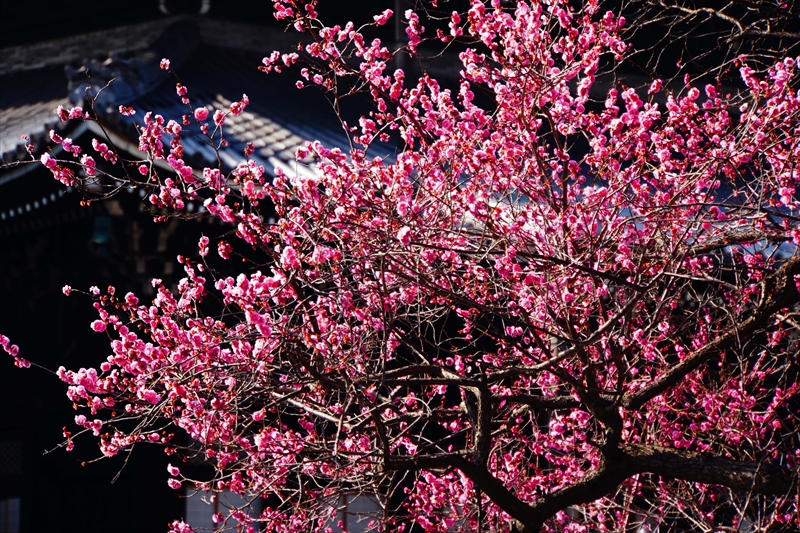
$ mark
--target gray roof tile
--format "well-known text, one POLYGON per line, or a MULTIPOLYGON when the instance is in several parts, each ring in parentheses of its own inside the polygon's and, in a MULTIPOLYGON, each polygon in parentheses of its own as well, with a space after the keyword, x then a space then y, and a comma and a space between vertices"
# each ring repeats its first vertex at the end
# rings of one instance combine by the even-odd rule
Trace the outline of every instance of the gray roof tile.
MULTIPOLYGON (((53 111, 59 105, 69 106, 67 84, 63 64, 75 65, 85 58, 104 59, 111 52, 129 54, 118 60, 120 68, 134 68, 134 77, 121 82, 130 84, 126 90, 108 91, 132 99, 123 103, 134 106, 138 113, 131 118, 121 117, 115 111, 117 103, 108 101, 100 111, 102 120, 117 134, 129 139, 133 147, 137 141, 133 121, 140 124, 145 111, 151 110, 169 119, 179 119, 190 111, 175 94, 175 80, 153 69, 162 54, 157 50, 174 45, 162 34, 177 21, 191 33, 192 24, 199 28, 200 44, 183 47, 181 61, 172 61, 182 83, 187 86, 193 105, 225 110, 247 92, 251 103, 239 117, 228 115, 224 128, 224 137, 230 144, 219 149, 219 159, 228 170, 244 160, 243 150, 249 141, 255 146, 254 159, 271 172, 276 165, 286 172, 313 175, 313 166, 295 162, 296 149, 307 142, 319 140, 328 147, 349 148, 349 142, 330 104, 323 95, 313 90, 297 91, 291 72, 277 77, 257 71, 262 56, 274 48, 290 49, 288 37, 280 31, 231 23, 198 19, 174 18, 11 49, 0 50, 0 122, 0 153, 18 154, 20 135, 32 135, 41 142, 50 128, 74 128, 76 124, 59 122, 53 111), (35 68, 34 57, 46 58, 35 68)), ((199 171, 199 167, 216 164, 218 157, 215 149, 187 132, 183 137, 185 160, 199 171)), ((393 154, 395 150, 391 145, 377 143, 375 155, 393 154)), ((0 169, 0 187, 8 185, 0 169)), ((355 110, 351 110, 348 120, 354 123, 355 110)), ((199 134, 196 124, 186 128, 199 134)), ((362 101, 356 108, 367 105, 362 101)))

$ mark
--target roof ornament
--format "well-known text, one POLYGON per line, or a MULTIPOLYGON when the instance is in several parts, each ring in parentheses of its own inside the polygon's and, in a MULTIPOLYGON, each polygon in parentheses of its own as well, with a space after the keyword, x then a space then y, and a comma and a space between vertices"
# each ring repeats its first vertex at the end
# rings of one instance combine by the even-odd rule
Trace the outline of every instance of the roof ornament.
POLYGON ((177 20, 147 49, 131 53, 112 50, 93 58, 85 58, 78 68, 69 65, 65 66, 65 74, 68 80, 69 99, 73 105, 84 106, 88 98, 94 101, 95 110, 104 115, 105 119, 116 117, 118 106, 129 104, 138 98, 148 93, 164 81, 169 76, 160 67, 160 59, 168 55, 174 67, 179 66, 188 59, 201 41, 196 23, 190 20, 177 20))
POLYGON ((197 2, 191 1, 190 2, 182 1, 159 0, 158 5, 159 11, 163 14, 167 16, 178 14, 189 13, 193 12, 200 15, 205 15, 210 11, 211 5, 211 0, 201 0, 199 8, 194 7, 197 2))

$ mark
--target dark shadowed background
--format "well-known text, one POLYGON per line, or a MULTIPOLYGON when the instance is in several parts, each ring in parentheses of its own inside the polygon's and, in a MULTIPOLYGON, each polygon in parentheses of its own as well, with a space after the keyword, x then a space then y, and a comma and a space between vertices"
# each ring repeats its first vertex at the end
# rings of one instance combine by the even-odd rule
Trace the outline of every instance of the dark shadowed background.
MULTIPOLYGON (((246 140, 258 140, 256 159, 267 167, 291 161, 292 151, 302 140, 330 139, 329 144, 342 144, 341 129, 330 107, 320 94, 294 91, 291 75, 280 81, 257 72, 259 59, 281 41, 284 25, 274 20, 270 0, 60 0, 22 1, 0 0, 0 135, 5 166, 0 166, 0 331, 21 346, 22 356, 49 368, 96 366, 109 354, 108 337, 90 332, 89 323, 97 317, 87 296, 63 297, 61 287, 115 286, 120 294, 132 290, 147 299, 149 278, 160 277, 169 285, 181 277, 175 255, 195 253, 198 235, 220 236, 231 229, 218 223, 192 222, 176 226, 154 225, 150 213, 140 211, 138 195, 123 193, 112 202, 80 208, 80 196, 57 183, 42 165, 8 166, 26 153, 18 143, 20 133, 30 136, 37 155, 51 147, 45 132, 60 125, 54 122, 53 107, 69 103, 70 88, 80 87, 80 66, 102 69, 114 46, 125 52, 106 65, 111 74, 125 72, 115 87, 143 112, 152 107, 175 113, 174 80, 153 79, 140 86, 161 54, 183 58, 177 67, 193 98, 205 105, 226 105, 246 91, 252 100, 251 114, 232 124, 232 148, 240 149, 246 140), (114 29, 89 50, 82 53, 83 36, 114 29)), ((61 428, 75 429, 73 409, 65 395, 66 385, 40 369, 18 370, 3 352, 0 361, 0 533, 76 532, 165 533, 169 521, 187 515, 186 501, 166 486, 168 458, 160 448, 140 447, 131 455, 84 465, 99 455, 92 437, 82 439, 70 455, 62 450, 42 455, 62 441, 61 428)), ((742 43, 718 17, 675 18, 674 34, 662 25, 644 25, 632 36, 641 52, 617 73, 629 82, 644 83, 652 75, 701 74, 741 49, 742 43), (649 49, 661 52, 655 62, 649 49), (697 38, 687 38, 697 25, 697 38)), ((410 7, 414 0, 321 0, 324 21, 365 23, 385 8, 410 7)), ((798 43, 787 36, 797 32, 798 19, 792 4, 782 16, 781 37, 766 37, 759 46, 777 56, 798 43)), ((105 118, 121 139, 132 139, 131 125, 110 114, 105 118)), ((195 168, 212 163, 201 148, 187 148, 195 168)), ((446 76, 459 71, 453 54, 435 63, 446 76)), ((67 125, 64 133, 87 145, 94 134, 67 125)), ((463 9, 466 0, 439 1, 444 10, 463 9)), ((395 37, 393 24, 374 34, 391 41, 395 37)), ((636 9, 656 2, 625 3, 635 17, 636 9)), ((747 18, 758 12, 752 6, 770 2, 748 2, 747 18)), ((702 3, 688 0, 681 2, 694 9, 702 3)), ((356 100, 351 113, 367 108, 356 100)), ((618 1, 606 4, 619 11, 623 3, 618 1)))
MULTIPOLYGON (((45 133, 52 127, 86 147, 95 133, 55 120, 54 106, 73 104, 68 98, 81 94, 81 65, 118 76, 114 90, 133 99, 140 116, 151 107, 175 119, 183 111, 174 93, 174 79, 153 78, 153 64, 162 54, 171 57, 197 103, 220 106, 249 93, 252 112, 241 120, 231 138, 234 158, 241 154, 241 139, 259 138, 256 159, 268 166, 287 159, 298 142, 322 137, 341 144, 341 129, 327 102, 318 94, 301 94, 286 80, 258 72, 259 59, 270 52, 284 30, 271 16, 271 1, 210 1, 207 13, 195 19, 204 4, 199 1, 87 1, 3 1, 0 5, 0 134, 3 162, 0 173, 0 331, 20 346, 23 356, 49 369, 97 366, 110 354, 107 336, 93 333, 88 325, 96 317, 89 298, 82 295, 62 296, 61 287, 68 284, 79 289, 114 284, 120 292, 134 291, 145 299, 149 296, 148 279, 159 276, 170 286, 182 276, 175 256, 195 253, 199 235, 221 235, 231 228, 205 221, 174 226, 153 224, 151 214, 141 211, 139 195, 124 193, 112 201, 80 208, 80 195, 63 187, 39 164, 9 166, 25 154, 20 134, 28 135, 38 154, 56 148, 45 133), (151 87, 139 87, 138 81, 151 79, 151 87), (106 64, 115 51, 121 56, 106 64)), ((45 455, 62 441, 62 427, 76 430, 65 384, 41 369, 19 370, 3 352, 0 361, 0 533, 82 532, 166 533, 168 522, 192 514, 181 494, 166 487, 166 463, 177 461, 156 447, 139 446, 132 455, 94 462, 100 454, 92 436, 81 438, 72 454, 60 449, 45 455)), ((386 2, 336 2, 331 17, 362 19, 385 8, 386 2)), ((111 114, 105 118, 120 136, 134 141, 130 126, 111 114)), ((192 162, 196 167, 211 164, 209 155, 196 147, 192 162)))

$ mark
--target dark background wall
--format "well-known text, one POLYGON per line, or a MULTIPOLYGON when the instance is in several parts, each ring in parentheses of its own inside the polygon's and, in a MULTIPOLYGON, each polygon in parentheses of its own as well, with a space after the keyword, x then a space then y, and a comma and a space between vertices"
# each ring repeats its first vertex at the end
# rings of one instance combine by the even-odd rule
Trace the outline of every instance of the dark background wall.
MULTIPOLYGON (((34 42, 156 19, 165 16, 159 6, 159 0, 42 0, 34 1, 12 0, 0 0, 0 17, 2 29, 0 33, 0 47, 12 46, 34 42)), ((256 24, 279 25, 273 17, 272 1, 267 0, 211 0, 207 17, 237 20, 256 24)), ((338 0, 322 2, 321 12, 326 18, 359 22, 365 22, 384 9, 395 5, 395 0, 338 0)), ((171 14, 198 13, 202 5, 202 0, 164 0, 163 5, 171 14)))
MULTIPOLYGON (((181 278, 176 254, 193 254, 200 233, 213 236, 231 230, 218 224, 183 224, 165 239, 160 238, 168 225, 154 225, 150 215, 140 212, 138 195, 121 194, 117 199, 124 215, 109 213, 108 202, 81 209, 79 193, 68 193, 43 206, 0 223, 0 331, 21 347, 21 355, 51 371, 63 366, 75 370, 100 364, 110 353, 108 336, 91 332, 88 324, 97 317, 88 297, 78 294, 66 298, 60 291, 65 284, 84 290, 95 284, 103 289, 112 283, 121 294, 132 290, 146 301, 149 278, 160 277, 169 285, 181 278), (96 237, 101 228, 106 234, 101 244, 96 237), (141 233, 137 247, 131 245, 137 231, 141 233)), ((53 374, 39 368, 15 369, 9 356, 0 351, 0 520, 3 522, 3 506, 19 505, 20 529, 1 522, 0 533, 79 532, 164 533, 170 521, 184 517, 184 500, 166 485, 168 457, 159 446, 137 446, 134 454, 95 461, 100 455, 94 436, 84 435, 70 454, 56 447, 62 440, 62 427, 76 432, 72 404, 66 397, 66 386, 53 374)), ((36 2, 0 0, 0 47, 24 45, 167 17, 156 0, 74 1, 43 0, 36 2)), ((42 166, 14 181, 3 180, 0 189, 0 212, 12 206, 64 190, 42 166)), ((206 17, 264 25, 280 31, 269 1, 213 0, 206 17)), ((391 2, 328 2, 330 18, 364 20, 391 2)), ((201 3, 187 0, 166 0, 168 15, 197 12, 201 3)), ((0 92, 34 91, 35 87, 13 85, 30 77, 0 77, 0 92)), ((77 143, 87 146, 92 137, 84 135, 77 143)))
MULTIPOLYGON (((130 456, 83 465, 100 455, 91 437, 83 439, 70 455, 61 450, 42 455, 61 441, 61 427, 73 428, 74 412, 65 395, 66 387, 54 376, 38 369, 20 370, 13 367, 5 354, 0 354, 0 487, 0 500, 20 497, 23 533, 53 531, 142 533, 167 531, 166 524, 184 513, 182 501, 166 485, 166 464, 170 460, 158 447, 140 447, 130 456)), ((22 347, 22 355, 53 370, 62 364, 70 369, 98 365, 109 353, 108 338, 91 332, 88 325, 96 317, 89 299, 78 295, 67 298, 60 294, 64 284, 84 288, 114 284, 121 293, 132 290, 143 296, 143 280, 146 276, 178 279, 180 271, 165 273, 166 262, 195 250, 199 228, 188 226, 176 233, 160 256, 149 259, 144 272, 139 272, 129 243, 134 219, 149 232, 141 245, 149 250, 157 248, 158 233, 144 216, 111 218, 111 238, 102 250, 93 241, 99 218, 109 218, 104 206, 82 211, 77 205, 80 198, 68 195, 43 216, 5 233, 0 229, 0 331, 22 347)), ((36 2, 0 0, 0 48, 27 44, 165 17, 157 0, 41 0, 36 2)), ((270 0, 212 0, 206 17, 240 21, 277 28, 270 0)), ((376 13, 388 7, 396 9, 396 0, 322 0, 321 10, 325 20, 367 22, 376 13)), ((662 63, 669 75, 678 59, 690 59, 716 46, 717 36, 700 41, 663 43, 670 47, 662 63)), ((170 14, 199 12, 201 0, 164 0, 164 5, 170 14)), ((659 31, 639 32, 636 43, 642 48, 662 45, 659 31)), ((43 168, 25 180, 52 191, 55 182, 43 168)), ((698 72, 726 57, 728 50, 720 49, 693 67, 698 72)), ((11 187, 0 188, 0 204, 17 194, 11 187)), ((627 66, 633 72, 648 66, 645 56, 639 63, 627 66)), ((135 212, 136 198, 127 198, 126 212, 135 212)), ((463 0, 451 0, 442 6, 463 5, 463 0)), ((718 32, 726 29, 715 22, 718 32)))
MULTIPOLYGON (((137 212, 138 195, 124 195, 115 200, 128 216, 109 216, 107 207, 100 204, 87 208, 79 207, 80 194, 70 192, 35 211, 0 226, 0 331, 21 347, 21 355, 49 370, 96 366, 110 354, 108 336, 91 332, 88 324, 97 317, 89 298, 78 293, 66 298, 60 291, 65 283, 85 291, 94 284, 104 289, 113 283, 122 294, 130 290, 146 297, 145 277, 178 278, 177 269, 165 268, 180 251, 191 253, 200 230, 209 235, 224 228, 188 224, 171 235, 165 250, 158 251, 158 242, 165 225, 155 226, 147 214, 137 212), (137 250, 130 243, 139 234, 137 250)), ((0 504, 16 499, 20 504, 21 533, 58 532, 104 533, 111 530, 128 533, 165 533, 169 522, 184 515, 183 503, 178 494, 166 486, 166 465, 171 459, 157 446, 136 446, 136 452, 94 462, 101 456, 94 436, 85 435, 77 440, 73 453, 55 447, 62 441, 62 427, 74 432, 79 429, 72 421, 76 413, 66 395, 66 385, 51 373, 39 368, 16 369, 4 352, 0 362, 0 504)), ((30 190, 38 187, 45 196, 58 185, 43 167, 20 179, 3 187, 1 194, 15 196, 20 185, 30 190)), ((0 524, 0 532, 15 531, 0 524)))

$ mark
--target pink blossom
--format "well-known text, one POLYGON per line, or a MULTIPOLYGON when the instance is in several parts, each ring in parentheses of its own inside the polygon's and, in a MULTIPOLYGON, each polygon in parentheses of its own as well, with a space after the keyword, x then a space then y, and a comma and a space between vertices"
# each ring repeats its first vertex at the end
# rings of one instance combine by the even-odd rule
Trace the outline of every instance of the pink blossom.
POLYGON ((189 525, 182 521, 173 521, 170 525, 170 529, 169 533, 194 533, 195 530, 189 526, 189 525))
POLYGON ((652 94, 660 92, 660 91, 662 87, 663 83, 661 79, 655 79, 651 84, 648 90, 648 94, 652 94))
POLYGON ((78 106, 75 106, 69 110, 68 115, 69 118, 72 119, 84 118, 84 113, 82 108, 78 106))
POLYGON ((102 428, 103 424, 102 420, 96 419, 88 422, 84 425, 89 429, 91 429, 94 436, 99 436, 102 428))
POLYGON ((199 250, 199 254, 203 257, 207 257, 209 250, 208 252, 209 238, 206 236, 202 236, 199 241, 198 246, 199 250))
POLYGON ((233 251, 231 245, 226 241, 220 241, 218 244, 218 253, 221 258, 226 259, 230 259, 230 255, 233 251))
POLYGON ((96 174, 96 162, 92 157, 88 155, 84 155, 81 159, 81 163, 84 167, 84 171, 88 176, 92 176, 96 174))
POLYGON ((517 326, 507 326, 506 329, 506 334, 511 337, 519 337, 523 335, 523 330, 521 327, 517 326))
POLYGON ((169 59, 165 58, 163 58, 160 62, 160 68, 164 70, 169 70, 170 68, 170 63, 169 59))
POLYGON ((92 144, 93 148, 107 161, 112 163, 116 163, 117 159, 116 155, 113 151, 109 150, 109 147, 104 143, 99 142, 96 138, 92 138, 92 144))
POLYGON ((157 404, 161 399, 159 395, 155 391, 151 390, 140 390, 137 394, 141 399, 151 404, 157 404))
POLYGON ((20 368, 30 368, 31 366, 31 362, 26 359, 18 356, 14 356, 14 365, 20 368))
POLYGON ((220 110, 216 110, 214 113, 213 118, 214 123, 218 126, 222 126, 224 124, 225 120, 225 114, 224 112, 220 110))
MULTIPOLYGON (((230 111, 234 116, 238 116, 242 113, 249 103, 249 97, 245 94, 243 94, 242 98, 239 102, 235 102, 230 105, 230 111)), ((216 112, 214 121, 220 125, 216 118, 216 112)))
MULTIPOLYGON (((354 142, 346 150, 308 142, 295 152, 298 161, 314 159, 313 167, 276 165, 271 178, 246 147, 244 161, 207 168, 196 178, 185 145, 193 119, 210 141, 210 108, 167 117, 148 112, 139 126, 140 161, 132 162, 147 179, 134 180, 120 166, 102 180, 145 190, 157 219, 214 217, 219 256, 237 260, 212 270, 211 241, 194 220, 199 255, 181 255, 182 279, 154 280, 145 300, 90 288, 96 318, 91 329, 108 332, 110 352, 97 368, 56 371, 81 414, 75 421, 95 435, 106 457, 148 442, 183 460, 183 451, 202 454, 213 472, 193 487, 215 497, 222 492, 265 496, 271 503, 256 520, 235 507, 213 515, 217 525, 235 519, 244 531, 262 524, 282 533, 334 526, 338 510, 327 505, 354 487, 369 485, 391 501, 385 470, 396 468, 404 503, 388 521, 376 512, 371 529, 438 533, 454 529, 509 532, 513 519, 532 520, 541 531, 621 531, 677 517, 703 530, 738 529, 741 490, 757 497, 763 522, 797 530, 796 499, 760 494, 758 482, 720 489, 705 478, 651 467, 660 455, 713 468, 717 457, 753 472, 784 472, 789 495, 800 433, 791 408, 800 400, 800 385, 787 377, 798 329, 791 317, 800 275, 797 205, 800 110, 794 59, 756 69, 739 57, 741 86, 685 87, 662 97, 660 79, 641 89, 595 82, 629 48, 620 33, 624 18, 600 11, 599 2, 472 0, 466 13, 438 9, 434 0, 405 13, 407 45, 380 42, 351 23, 329 26, 318 19, 315 2, 274 1, 275 15, 311 34, 300 46, 309 59, 299 77, 326 90, 363 91, 375 108, 342 124, 354 142), (391 59, 423 45, 425 20, 434 20, 438 46, 459 37, 460 80, 442 85, 430 73, 408 77, 391 59), (568 498, 584 480, 608 476, 608 489, 587 498, 568 498), (376 152, 372 142, 391 134, 401 143, 391 158, 376 152), (183 208, 183 201, 204 204, 198 216, 183 208), (487 479, 498 491, 479 491, 487 479)), ((95 162, 64 138, 65 160, 40 159, 58 180, 89 193, 95 181, 71 170, 95 162)), ((264 58, 262 70, 276 72, 298 62, 299 54, 275 52, 264 58)), ((246 97, 212 113, 215 126, 242 113, 250 100, 246 97)), ((0 335, 0 343, 20 367, 19 348, 0 335)), ((170 488, 181 489, 181 469, 169 464, 170 488)), ((94 139, 93 147, 103 158, 115 158, 110 147, 94 139)), ((376 26, 389 22, 389 9, 373 18, 376 26)), ((188 533, 189 525, 174 521, 172 532, 188 533)))
POLYGON ((208 109, 204 107, 199 107, 194 111, 194 115, 197 120, 202 122, 207 120, 209 113, 208 109))
POLYGON ((62 147, 67 151, 71 153, 76 156, 82 153, 82 149, 78 146, 73 145, 72 139, 68 138, 64 138, 62 143, 62 147))
POLYGON ((219 189, 225 184, 225 180, 219 169, 207 167, 203 169, 203 177, 204 179, 212 189, 219 189))
POLYGON ((376 24, 379 26, 385 25, 393 14, 393 11, 390 9, 386 9, 379 15, 375 15, 373 18, 376 24))
POLYGON ((181 125, 175 120, 170 120, 167 124, 165 129, 169 134, 174 135, 179 135, 182 129, 181 125))
POLYGON ((286 246, 282 251, 280 259, 281 264, 284 268, 288 270, 295 269, 300 267, 300 262, 296 250, 290 246, 286 246))
POLYGON ((405 245, 409 245, 411 236, 411 230, 408 226, 404 226, 397 232, 397 239, 405 245))
POLYGON ((43 165, 49 169, 54 170, 57 166, 57 161, 51 157, 48 153, 43 153, 40 159, 43 165))

